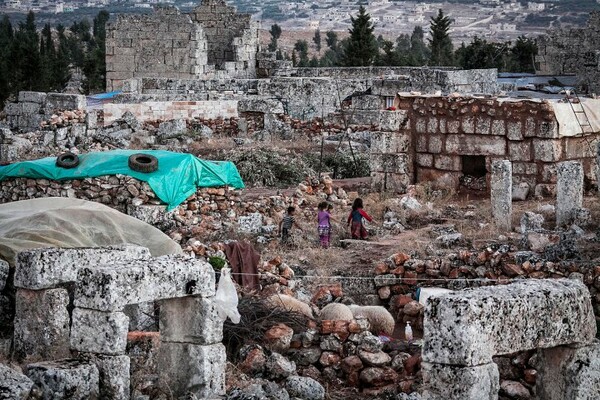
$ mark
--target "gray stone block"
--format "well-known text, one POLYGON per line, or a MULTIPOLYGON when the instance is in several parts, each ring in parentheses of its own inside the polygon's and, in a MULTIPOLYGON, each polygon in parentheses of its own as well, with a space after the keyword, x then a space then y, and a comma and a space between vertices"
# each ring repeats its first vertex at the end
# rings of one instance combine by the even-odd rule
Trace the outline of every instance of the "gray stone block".
POLYGON ((86 97, 83 95, 70 94, 56 93, 47 94, 44 106, 46 113, 51 113, 55 111, 62 110, 82 110, 86 108, 86 97))
POLYGON ((128 304, 136 304, 156 300, 183 297, 189 295, 196 294, 206 297, 212 297, 215 293, 215 276, 213 268, 206 262, 179 255, 158 257, 147 260, 138 260, 126 262, 115 262, 110 265, 105 265, 94 268, 86 267, 79 271, 75 293, 75 306, 85 308, 106 311, 118 311, 128 304))
POLYGON ((160 328, 161 340, 165 342, 175 342, 199 344, 203 345, 221 343, 223 336, 223 322, 218 315, 213 299, 189 296, 182 298, 166 300, 160 302, 160 328))
POLYGON ((116 356, 106 356, 102 355, 86 356, 86 360, 95 364, 99 372, 99 399, 116 400, 129 400, 130 396, 130 357, 126 355, 116 356))
POLYGON ((0 291, 4 290, 5 287, 8 279, 9 271, 10 268, 9 263, 3 260, 0 260, 0 291))
POLYGON ((300 398, 306 400, 323 400, 325 397, 325 390, 321 384, 315 380, 309 377, 291 376, 285 380, 285 387, 292 398, 300 398))
POLYGON ((435 364, 424 362, 422 365, 424 390, 422 400, 497 400, 499 388, 499 376, 498 365, 491 363, 470 367, 464 367, 451 365, 435 364))
POLYGON ((46 98, 47 94, 43 92, 21 91, 20 90, 18 97, 18 102, 20 103, 24 102, 28 102, 40 104, 43 104, 46 98))
POLYGON ((41 392, 44 400, 56 399, 83 400, 92 400, 99 399, 99 373, 97 368, 94 364, 87 362, 82 362, 75 360, 62 360, 51 362, 43 362, 27 365, 27 375, 41 392))
POLYGON ((504 160, 496 160, 492 162, 490 183, 491 187, 491 194, 492 214, 496 224, 499 228, 507 231, 511 231, 512 211, 512 165, 510 161, 504 160))
POLYGON ((507 354, 529 349, 553 347, 568 344, 586 344, 591 342, 596 334, 596 324, 589 291, 582 282, 567 279, 553 280, 530 280, 503 286, 487 287, 451 293, 430 298, 425 313, 423 360, 432 363, 450 364, 460 366, 472 366, 486 364, 492 362, 492 356, 507 354))
POLYGON ((558 177, 556 189, 556 222, 557 226, 563 226, 572 222, 574 215, 574 211, 582 207, 583 197, 583 191, 584 175, 583 168, 580 162, 574 161, 559 162, 557 169, 558 173, 558 177))
POLYGON ((505 137, 489 136, 467 135, 448 135, 446 141, 446 152, 450 154, 471 155, 491 155, 504 156, 506 152, 505 137))
POLYGON ((162 139, 169 139, 181 136, 187 132, 187 125, 185 119, 177 119, 160 123, 157 135, 162 139))
POLYGON ((69 301, 69 295, 66 289, 52 289, 35 291, 23 289, 16 290, 14 329, 14 355, 17 359, 31 361, 60 359, 70 356, 69 343, 69 324, 70 320, 67 308, 69 301))
POLYGON ((576 348, 563 346, 547 349, 543 349, 538 352, 538 377, 536 383, 536 388, 540 399, 549 400, 584 400, 600 398, 600 344, 597 340, 593 345, 576 348))
POLYGON ((28 377, 0 363, 0 398, 8 400, 24 400, 29 399, 29 396, 33 383, 28 377))
POLYGON ((283 105, 280 101, 273 99, 241 99, 238 103, 238 113, 249 112, 255 112, 267 114, 284 114, 284 109, 283 105))
POLYGON ((158 357, 159 374, 163 382, 167 382, 175 398, 190 393, 200 398, 208 398, 212 396, 225 395, 225 373, 226 355, 225 348, 221 343, 207 346, 184 343, 161 342, 158 357))
POLYGON ((70 345, 72 349, 82 352, 97 353, 111 355, 119 355, 125 353, 129 323, 129 319, 123 312, 107 312, 78 308, 74 308, 72 315, 72 321, 70 341, 70 345))
POLYGON ((63 249, 55 248, 35 249, 22 252, 17 255, 15 278, 15 287, 34 289, 50 288, 60 284, 76 281, 79 269, 89 266, 93 266, 126 260, 150 258, 149 250, 142 247, 125 245, 105 248, 93 248, 63 249))

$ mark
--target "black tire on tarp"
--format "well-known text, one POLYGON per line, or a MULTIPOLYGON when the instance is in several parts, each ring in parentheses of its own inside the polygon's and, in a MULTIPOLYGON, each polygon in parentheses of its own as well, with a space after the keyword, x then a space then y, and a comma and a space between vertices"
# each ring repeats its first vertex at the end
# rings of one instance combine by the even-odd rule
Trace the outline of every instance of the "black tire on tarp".
POLYGON ((129 168, 137 172, 148 173, 155 172, 158 168, 158 159, 152 155, 140 153, 137 153, 130 156, 128 162, 129 168))

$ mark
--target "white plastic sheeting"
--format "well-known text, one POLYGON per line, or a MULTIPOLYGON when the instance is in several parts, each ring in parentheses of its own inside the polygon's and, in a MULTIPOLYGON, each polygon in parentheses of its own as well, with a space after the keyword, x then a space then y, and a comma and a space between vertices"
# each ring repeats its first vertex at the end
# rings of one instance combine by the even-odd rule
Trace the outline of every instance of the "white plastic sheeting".
POLYGON ((146 223, 101 204, 83 200, 60 198, 41 198, 4 204, 0 205, 0 256, 14 266, 14 260, 17 253, 26 249, 56 247, 65 248, 102 247, 125 244, 133 244, 148 248, 153 256, 182 253, 181 247, 161 231, 146 223))

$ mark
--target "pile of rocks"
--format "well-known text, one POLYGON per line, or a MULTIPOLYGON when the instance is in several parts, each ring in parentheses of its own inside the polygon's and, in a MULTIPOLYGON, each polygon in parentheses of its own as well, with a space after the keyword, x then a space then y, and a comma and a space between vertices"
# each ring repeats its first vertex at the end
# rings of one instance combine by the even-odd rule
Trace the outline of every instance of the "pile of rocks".
POLYGON ((40 123, 40 127, 43 129, 48 128, 53 129, 62 127, 69 126, 76 124, 82 124, 86 122, 86 116, 87 114, 85 110, 80 109, 76 110, 62 110, 52 114, 48 120, 45 120, 40 123))
POLYGON ((369 395, 401 392, 410 393, 414 391, 420 378, 420 356, 416 346, 395 346, 387 345, 378 337, 369 332, 369 322, 361 317, 348 321, 321 321, 316 328, 296 333, 284 324, 279 324, 266 331, 263 345, 249 345, 242 348, 239 355, 240 361, 237 366, 241 371, 251 377, 268 379, 280 382, 295 374, 326 384, 330 387, 353 387, 369 395))

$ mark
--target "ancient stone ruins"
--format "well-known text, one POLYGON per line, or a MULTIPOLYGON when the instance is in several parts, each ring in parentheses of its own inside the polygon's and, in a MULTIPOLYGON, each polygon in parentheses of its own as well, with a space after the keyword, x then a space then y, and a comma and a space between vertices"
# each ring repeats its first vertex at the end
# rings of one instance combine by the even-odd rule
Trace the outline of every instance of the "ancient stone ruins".
MULTIPOLYGON (((190 14, 164 6, 147 15, 116 16, 109 25, 107 43, 107 88, 118 92, 112 100, 100 101, 73 94, 23 92, 0 113, 0 399, 386 399, 475 400, 516 399, 600 399, 600 286, 598 177, 600 173, 600 100, 584 97, 510 98, 497 85, 497 71, 421 67, 297 68, 260 48, 258 24, 220 0, 203 0, 190 14), (159 183, 136 173, 111 173, 70 177, 42 173, 55 167, 55 157, 70 151, 84 163, 87 152, 163 150, 234 162, 246 184, 246 189, 197 183, 172 210, 153 188, 159 183), (354 240, 345 231, 352 202, 359 196, 375 221, 368 224, 369 241, 354 240), (331 247, 318 246, 317 205, 324 201, 334 206, 331 247), (292 227, 290 243, 281 244, 277 229, 290 205, 300 229, 292 227), (228 282, 225 266, 231 267, 238 296, 221 297, 228 282), (47 204, 57 200, 76 202, 68 216, 47 204), (242 317, 238 324, 222 312, 232 301, 242 317), (58 221, 58 229, 45 228, 58 221)), ((569 59, 573 40, 590 47, 578 56, 597 59, 582 70, 567 65, 560 71, 577 72, 582 86, 597 92, 598 14, 592 14, 587 28, 577 31, 551 31, 542 43, 546 60, 569 59)), ((174 168, 166 181, 177 181, 181 172, 174 168)))

